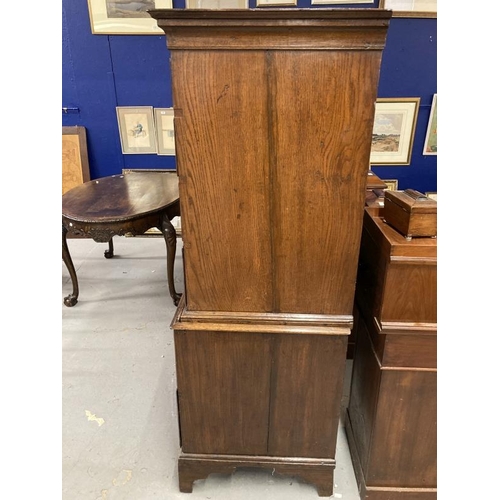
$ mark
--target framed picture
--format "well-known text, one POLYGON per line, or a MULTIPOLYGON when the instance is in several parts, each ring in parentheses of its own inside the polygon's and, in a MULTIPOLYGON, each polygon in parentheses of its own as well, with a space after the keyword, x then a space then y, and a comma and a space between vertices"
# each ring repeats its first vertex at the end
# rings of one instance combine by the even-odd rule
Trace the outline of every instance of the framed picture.
POLYGON ((156 153, 157 149, 153 113, 153 108, 149 106, 141 106, 137 107, 116 107, 119 131, 122 149, 122 154, 143 154, 156 153))
POLYGON ((89 164, 87 150, 86 128, 82 126, 62 126, 62 194, 79 185, 90 180, 89 164))
POLYGON ((424 145, 423 155, 437 155, 437 94, 434 94, 432 102, 429 120, 424 145))
POLYGON ((127 0, 88 0, 88 4, 92 34, 148 34, 165 35, 164 31, 158 28, 157 21, 148 14, 146 10, 155 9, 172 9, 172 0, 137 0, 133 1, 127 0))
POLYGON ((256 5, 257 7, 264 6, 296 6, 297 4, 297 0, 257 0, 256 5))
POLYGON ((157 136, 158 155, 175 155, 175 146, 174 123, 174 112, 173 108, 154 108, 156 136, 157 136))
POLYGON ((393 17, 437 18, 437 0, 380 0, 379 8, 384 9, 388 9, 393 11, 393 17))
POLYGON ((311 3, 313 5, 318 5, 339 4, 360 4, 358 3, 367 4, 374 3, 374 0, 312 0, 311 3))
POLYGON ((248 0, 186 0, 186 8, 189 9, 247 9, 249 5, 248 4, 248 0))
POLYGON ((419 96, 414 98, 379 98, 376 102, 374 125, 373 129, 370 159, 370 163, 376 165, 409 165, 411 156, 420 100, 419 96))
POLYGON ((387 188, 385 189, 392 191, 397 191, 398 189, 398 180, 396 179, 384 179, 383 181, 387 186, 387 188))

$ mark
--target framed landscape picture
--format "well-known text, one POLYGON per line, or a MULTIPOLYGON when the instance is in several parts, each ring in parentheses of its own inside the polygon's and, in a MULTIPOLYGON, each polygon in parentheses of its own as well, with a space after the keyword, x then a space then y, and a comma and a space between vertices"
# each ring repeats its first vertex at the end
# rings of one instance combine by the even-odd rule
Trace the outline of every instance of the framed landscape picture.
POLYGON ((424 145, 423 155, 437 155, 437 94, 434 94, 432 102, 429 120, 424 145))
POLYGON ((88 0, 88 4, 92 34, 156 34, 164 35, 164 31, 157 27, 157 21, 148 15, 147 10, 154 9, 172 9, 172 0, 88 0))
POLYGON ((153 116, 153 108, 149 106, 141 106, 137 107, 116 107, 117 115, 122 151, 123 154, 141 154, 156 153, 157 151, 155 128, 153 116))
POLYGON ((370 160, 370 165, 409 165, 412 151, 420 99, 419 97, 412 97, 410 98, 379 98, 376 102, 375 116, 372 137, 370 160))

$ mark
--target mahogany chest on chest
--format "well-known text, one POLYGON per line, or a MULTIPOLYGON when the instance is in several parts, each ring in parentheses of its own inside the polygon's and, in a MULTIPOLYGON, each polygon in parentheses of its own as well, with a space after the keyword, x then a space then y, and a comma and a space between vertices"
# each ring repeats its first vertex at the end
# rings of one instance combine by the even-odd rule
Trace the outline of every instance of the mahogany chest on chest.
POLYGON ((172 324, 175 342, 181 450, 178 463, 180 490, 192 492, 193 482, 212 473, 229 473, 239 467, 263 467, 280 474, 297 475, 316 486, 320 495, 331 496, 347 342, 353 323, 353 304, 374 113, 381 59, 391 12, 380 9, 310 9, 194 10, 173 9, 149 11, 166 34, 172 74, 177 171, 179 178, 185 281, 185 293, 172 324))

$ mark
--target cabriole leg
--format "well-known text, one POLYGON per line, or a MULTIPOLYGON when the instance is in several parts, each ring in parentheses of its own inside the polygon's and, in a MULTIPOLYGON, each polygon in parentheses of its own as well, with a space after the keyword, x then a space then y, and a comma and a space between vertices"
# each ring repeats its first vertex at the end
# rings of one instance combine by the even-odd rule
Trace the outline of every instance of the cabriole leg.
POLYGON ((65 264, 69 272, 72 282, 73 288, 73 292, 64 298, 64 304, 69 307, 74 306, 77 302, 79 291, 77 278, 75 269, 70 255, 69 250, 67 243, 67 229, 63 224, 62 229, 62 257, 65 264))
POLYGON ((160 228, 165 239, 167 250, 167 275, 169 291, 175 305, 177 306, 181 297, 181 294, 177 293, 175 289, 174 278, 174 268, 176 249, 176 238, 177 238, 175 229, 166 213, 164 213, 161 218, 161 228, 160 228))

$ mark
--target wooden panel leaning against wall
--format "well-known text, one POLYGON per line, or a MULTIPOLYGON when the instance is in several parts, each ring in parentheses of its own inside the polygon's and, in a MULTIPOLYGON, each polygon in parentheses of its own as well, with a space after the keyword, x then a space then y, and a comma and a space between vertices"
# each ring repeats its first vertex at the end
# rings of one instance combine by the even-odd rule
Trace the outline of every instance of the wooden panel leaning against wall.
POLYGON ((89 165, 87 150, 87 146, 86 131, 85 127, 79 126, 62 126, 62 195, 74 187, 90 180, 89 165))

